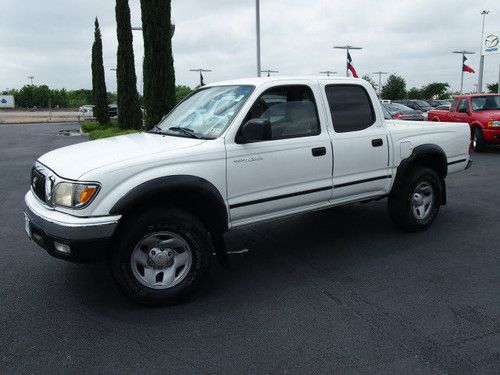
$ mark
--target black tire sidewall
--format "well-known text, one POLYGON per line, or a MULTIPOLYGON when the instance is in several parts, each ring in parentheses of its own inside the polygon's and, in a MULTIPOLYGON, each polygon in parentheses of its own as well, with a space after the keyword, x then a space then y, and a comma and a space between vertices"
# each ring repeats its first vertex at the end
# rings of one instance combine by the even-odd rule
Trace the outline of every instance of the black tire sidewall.
POLYGON ((394 222, 401 228, 408 231, 416 231, 423 230, 429 227, 438 214, 442 197, 439 177, 435 171, 429 168, 421 167, 417 167, 411 171, 405 181, 396 192, 392 193, 389 198, 389 213, 394 222), (423 219, 416 218, 412 209, 412 202, 413 194, 417 186, 422 182, 426 182, 431 185, 434 193, 434 197, 433 206, 428 216, 423 219))
POLYGON ((475 126, 473 136, 473 140, 475 140, 475 146, 473 142, 474 147, 474 151, 478 152, 482 152, 484 150, 485 144, 483 133, 481 128, 475 126))
POLYGON ((198 288, 208 272, 210 260, 211 247, 207 232, 201 223, 193 216, 183 211, 171 208, 161 208, 152 210, 139 215, 135 221, 131 217, 123 226, 119 236, 118 245, 110 257, 110 264, 111 271, 121 291, 138 303, 154 306, 179 303, 186 299, 198 288), (178 234, 189 244, 192 255, 192 265, 187 275, 179 284, 167 289, 152 289, 142 284, 133 274, 130 261, 132 253, 139 242, 148 234, 161 231, 168 231, 178 234))

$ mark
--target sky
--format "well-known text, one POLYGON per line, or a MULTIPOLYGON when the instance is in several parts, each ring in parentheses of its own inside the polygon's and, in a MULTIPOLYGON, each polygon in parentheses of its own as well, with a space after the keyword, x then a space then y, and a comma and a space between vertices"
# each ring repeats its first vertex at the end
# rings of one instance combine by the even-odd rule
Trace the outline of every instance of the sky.
MULTIPOLYGON (((500 31, 500 2, 496 0, 471 1, 467 0, 381 0, 373 1, 307 0, 261 0, 261 44, 262 68, 278 70, 280 75, 315 75, 324 70, 337 71, 341 77, 345 74, 345 51, 333 49, 334 45, 349 45, 361 46, 362 50, 350 52, 359 76, 377 71, 396 73, 405 78, 408 89, 437 81, 449 83, 452 90, 460 90, 461 57, 450 52, 464 49, 477 52, 467 62, 477 74, 464 73, 464 91, 472 91, 478 80, 479 52, 481 41, 482 9, 490 10, 485 23, 485 31, 500 31)), ((90 60, 94 18, 98 16, 103 34, 103 51, 108 91, 116 91, 116 72, 109 70, 116 66, 116 26, 113 0, 0 0, 0 89, 19 88, 29 82, 28 76, 34 76, 34 84, 46 84, 53 88, 91 88, 90 60)), ((172 19, 176 26, 173 44, 176 83, 195 87, 200 77, 189 69, 202 67, 213 71, 205 74, 205 82, 256 76, 255 0, 172 0, 172 19)), ((500 58, 499 54, 485 57, 484 84, 498 82, 500 58)), ((134 52, 139 91, 141 91, 143 46, 142 33, 134 30, 134 52)), ((140 26, 141 21, 139 0, 130 0, 132 26, 140 26)))

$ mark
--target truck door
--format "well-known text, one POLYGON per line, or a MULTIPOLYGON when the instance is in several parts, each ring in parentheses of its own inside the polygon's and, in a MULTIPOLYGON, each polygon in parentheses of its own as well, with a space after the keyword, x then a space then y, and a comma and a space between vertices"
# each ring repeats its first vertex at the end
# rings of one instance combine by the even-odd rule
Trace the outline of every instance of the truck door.
POLYGON ((303 85, 293 84, 276 86, 270 85, 263 88, 241 122, 239 128, 248 121, 256 118, 269 120, 271 129, 270 139, 248 143, 240 143, 238 137, 226 136, 227 168, 227 191, 231 220, 234 225, 251 222, 256 220, 281 216, 321 205, 328 204, 332 196, 332 152, 330 138, 326 129, 324 115, 318 111, 317 103, 318 85, 303 85))
POLYGON ((470 123, 470 108, 469 103, 467 98, 461 98, 456 111, 453 116, 453 121, 455 122, 459 122, 470 123))
POLYGON ((389 146, 390 139, 380 109, 372 104, 378 100, 374 94, 370 96, 369 92, 362 84, 352 83, 331 84, 326 81, 321 84, 324 99, 329 109, 329 129, 332 139, 334 166, 333 171, 334 201, 346 201, 386 194, 390 189, 389 146))

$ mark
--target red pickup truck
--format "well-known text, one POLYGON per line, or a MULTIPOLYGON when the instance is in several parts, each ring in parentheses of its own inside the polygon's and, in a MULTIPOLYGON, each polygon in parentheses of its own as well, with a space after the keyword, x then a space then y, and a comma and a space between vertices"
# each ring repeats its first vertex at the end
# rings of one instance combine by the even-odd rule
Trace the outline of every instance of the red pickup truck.
POLYGON ((455 122, 468 123, 471 128, 471 138, 473 142, 474 151, 482 151, 487 144, 500 144, 500 94, 475 94, 473 95, 463 95, 455 97, 449 109, 450 110, 435 109, 428 112, 428 121, 434 121, 455 122))

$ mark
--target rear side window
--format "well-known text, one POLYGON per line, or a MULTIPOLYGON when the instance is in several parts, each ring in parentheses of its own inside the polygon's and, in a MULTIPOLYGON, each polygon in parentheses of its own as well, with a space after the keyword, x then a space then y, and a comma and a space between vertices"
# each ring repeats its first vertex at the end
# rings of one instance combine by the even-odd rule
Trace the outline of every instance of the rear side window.
POLYGON ((325 89, 335 132, 339 133, 363 130, 369 127, 375 123, 375 115, 371 101, 366 91, 362 86, 356 85, 328 85, 325 89))

